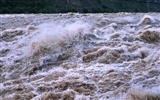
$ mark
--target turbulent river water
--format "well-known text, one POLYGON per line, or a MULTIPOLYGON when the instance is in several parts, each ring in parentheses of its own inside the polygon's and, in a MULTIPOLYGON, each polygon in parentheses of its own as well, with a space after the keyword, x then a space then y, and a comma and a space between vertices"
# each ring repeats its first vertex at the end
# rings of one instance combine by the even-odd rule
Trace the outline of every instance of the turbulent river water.
POLYGON ((67 14, 26 14, 0 15, 0 76, 0 98, 3 100, 160 100, 160 13, 129 13, 99 14, 89 14, 69 13, 67 14))

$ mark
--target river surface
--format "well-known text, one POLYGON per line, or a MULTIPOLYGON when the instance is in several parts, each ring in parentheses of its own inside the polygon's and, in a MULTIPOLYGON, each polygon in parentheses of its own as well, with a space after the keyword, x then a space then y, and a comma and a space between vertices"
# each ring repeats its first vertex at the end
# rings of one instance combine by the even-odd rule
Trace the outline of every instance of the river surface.
POLYGON ((147 97, 149 98, 156 98, 153 100, 160 100, 160 13, 135 13, 91 14, 68 13, 66 14, 24 14, 0 15, 0 94, 0 98, 3 100, 151 100, 149 99, 143 99, 147 97))

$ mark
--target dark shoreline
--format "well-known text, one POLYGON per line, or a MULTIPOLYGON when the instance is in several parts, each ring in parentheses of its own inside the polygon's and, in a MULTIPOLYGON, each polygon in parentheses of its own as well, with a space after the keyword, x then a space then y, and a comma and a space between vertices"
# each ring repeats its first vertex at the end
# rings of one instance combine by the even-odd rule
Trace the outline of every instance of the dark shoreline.
POLYGON ((18 0, 14 1, 10 0, 1 0, 0 3, 0 14, 4 14, 8 13, 12 14, 12 13, 16 14, 27 13, 25 14, 38 13, 66 13, 70 12, 89 13, 108 13, 127 12, 160 12, 160 8, 159 10, 160 5, 160 1, 158 0, 151 0, 147 2, 147 0, 146 1, 140 0, 90 0, 72 0, 74 1, 63 0, 59 1, 55 0, 47 0, 43 1, 39 0, 34 1, 28 0, 27 2, 23 0, 18 0))

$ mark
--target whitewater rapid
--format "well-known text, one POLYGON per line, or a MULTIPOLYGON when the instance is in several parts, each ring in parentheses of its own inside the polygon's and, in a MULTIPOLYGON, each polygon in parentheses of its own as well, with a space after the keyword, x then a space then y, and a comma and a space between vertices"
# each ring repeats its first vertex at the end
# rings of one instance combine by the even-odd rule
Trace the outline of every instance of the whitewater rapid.
POLYGON ((142 100, 152 98, 156 100, 160 100, 160 13, 138 13, 92 14, 66 13, 68 14, 26 14, 0 15, 0 71, 1 75, 0 80, 0 98, 3 100, 142 100))

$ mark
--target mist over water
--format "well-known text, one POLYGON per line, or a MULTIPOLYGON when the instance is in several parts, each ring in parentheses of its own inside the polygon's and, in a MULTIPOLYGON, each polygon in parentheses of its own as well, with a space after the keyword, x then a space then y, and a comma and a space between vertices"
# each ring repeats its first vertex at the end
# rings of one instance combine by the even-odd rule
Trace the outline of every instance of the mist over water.
POLYGON ((27 15, 23 14, 17 15, 0 15, 0 32, 0 71, 1 75, 0 80, 0 97, 3 100, 145 100, 143 99, 150 100, 151 99, 160 100, 160 17, 160 13, 126 13, 104 14, 87 14, 69 13, 67 14, 34 14, 27 15))

